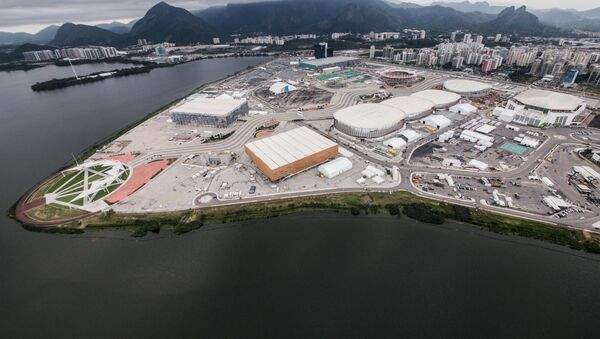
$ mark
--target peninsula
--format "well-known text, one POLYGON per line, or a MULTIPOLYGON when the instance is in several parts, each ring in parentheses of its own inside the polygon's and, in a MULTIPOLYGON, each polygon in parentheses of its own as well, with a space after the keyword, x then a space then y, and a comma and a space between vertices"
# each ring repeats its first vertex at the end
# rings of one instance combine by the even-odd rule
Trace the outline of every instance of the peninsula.
POLYGON ((600 176, 593 158, 600 132, 583 126, 593 120, 593 111, 588 106, 591 99, 567 94, 449 72, 393 66, 382 60, 365 59, 347 54, 312 61, 304 56, 283 56, 203 87, 149 115, 144 121, 127 128, 81 156, 77 164, 51 176, 28 192, 15 207, 14 216, 31 228, 75 231, 108 227, 129 227, 137 236, 166 227, 180 234, 211 222, 223 222, 279 215, 296 211, 331 210, 356 214, 385 212, 437 223, 447 218, 475 224, 502 233, 528 236, 598 253, 600 236, 595 233, 600 221, 600 208, 595 197, 600 176), (531 106, 546 107, 549 115, 556 111, 563 124, 540 122, 536 124, 518 123, 513 112, 535 116, 531 106))

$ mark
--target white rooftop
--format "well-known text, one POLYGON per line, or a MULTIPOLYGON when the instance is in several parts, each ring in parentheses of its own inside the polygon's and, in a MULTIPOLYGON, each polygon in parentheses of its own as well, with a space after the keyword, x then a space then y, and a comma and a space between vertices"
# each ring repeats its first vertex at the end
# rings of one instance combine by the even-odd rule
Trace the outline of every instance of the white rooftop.
POLYGON ((403 139, 399 137, 393 137, 393 138, 386 140, 383 143, 384 145, 395 149, 399 149, 405 146, 406 145, 406 141, 403 139))
POLYGON ((406 113, 408 117, 412 117, 433 109, 434 105, 435 105, 433 101, 423 98, 412 96, 399 96, 401 97, 396 97, 382 101, 380 104, 399 109, 406 113))
POLYGON ((482 171, 487 169, 489 167, 487 163, 481 161, 476 159, 471 159, 467 164, 468 166, 478 168, 476 169, 482 170, 482 171))
POLYGON ((478 108, 468 103, 458 103, 460 104, 453 105, 449 110, 456 113, 460 111, 470 113, 476 112, 478 108))
POLYGON ((407 142, 410 142, 418 139, 422 136, 419 133, 414 130, 410 129, 406 129, 397 134, 403 136, 409 141, 407 142))
POLYGON ((436 114, 432 114, 420 120, 423 122, 427 125, 432 126, 440 126, 440 128, 443 128, 450 125, 452 121, 448 118, 442 115, 436 114))
POLYGON ((452 79, 444 82, 444 88, 449 91, 457 93, 474 93, 489 90, 492 86, 488 84, 482 82, 470 80, 458 79, 452 79))
POLYGON ((600 180, 600 173, 599 173, 589 166, 574 166, 573 169, 575 172, 579 173, 585 177, 592 177, 595 179, 600 180))
POLYGON ((461 97, 455 93, 441 90, 429 89, 410 94, 411 96, 431 101, 435 104, 436 107, 443 106, 449 106, 459 101, 461 97))
POLYGON ((260 159, 271 169, 275 169, 289 164, 319 152, 337 145, 336 143, 312 130, 304 126, 248 143, 245 146, 260 159))
POLYGON ((170 113, 200 114, 220 117, 229 115, 231 113, 242 106, 247 101, 244 99, 235 99, 228 95, 222 95, 215 98, 200 97, 192 99, 179 106, 172 109, 170 113))
POLYGON ((584 104, 583 99, 572 95, 550 91, 534 89, 529 89, 515 96, 514 99, 524 104, 550 110, 557 110, 574 111, 580 106, 584 104))
POLYGON ((492 132, 492 131, 496 129, 496 127, 488 124, 484 124, 476 129, 476 131, 484 134, 488 134, 492 132))
POLYGON ((363 128, 383 128, 395 124, 404 119, 405 119, 406 115, 403 111, 386 105, 370 103, 366 103, 347 107, 337 111, 334 115, 335 119, 347 125, 363 128))

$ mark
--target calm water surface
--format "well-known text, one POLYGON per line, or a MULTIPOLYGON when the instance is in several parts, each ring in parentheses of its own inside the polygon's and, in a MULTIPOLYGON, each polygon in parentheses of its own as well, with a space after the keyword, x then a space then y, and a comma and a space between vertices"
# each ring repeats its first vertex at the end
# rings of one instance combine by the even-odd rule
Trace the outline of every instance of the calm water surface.
MULTIPOLYGON (((600 258, 532 240, 495 235, 464 224, 425 225, 408 219, 379 216, 352 216, 324 213, 296 215, 275 219, 209 226, 181 237, 165 232, 138 240, 122 232, 87 233, 79 236, 52 235, 26 231, 7 217, 0 216, 0 338, 49 337, 206 337, 399 337, 597 337, 596 321, 600 306, 600 258)), ((34 82, 71 75, 68 68, 48 67, 27 72, 0 73, 0 153, 2 157, 0 207, 4 212, 34 183, 66 163, 70 157, 122 127, 196 87, 264 60, 259 57, 200 61, 145 74, 37 94, 28 88, 34 82)), ((79 74, 116 68, 114 64, 77 66, 79 74)))

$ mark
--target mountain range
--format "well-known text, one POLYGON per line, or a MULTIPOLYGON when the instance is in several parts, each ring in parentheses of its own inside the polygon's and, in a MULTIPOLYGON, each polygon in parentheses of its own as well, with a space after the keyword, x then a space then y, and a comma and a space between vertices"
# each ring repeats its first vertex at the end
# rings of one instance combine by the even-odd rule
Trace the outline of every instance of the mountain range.
POLYGON ((117 22, 119 21, 114 21, 110 23, 100 24, 95 25, 95 26, 103 29, 108 30, 114 33, 121 34, 127 34, 138 20, 138 19, 131 21, 127 23, 117 22))
POLYGON ((328 33, 334 31, 368 32, 373 31, 399 30, 403 28, 415 28, 441 31, 449 29, 462 28, 469 28, 486 21, 492 20, 494 16, 478 13, 463 13, 447 7, 435 6, 418 7, 393 4, 378 0, 330 0, 326 2, 318 0, 289 0, 285 1, 231 4, 195 12, 200 17, 220 31, 232 34, 251 32, 260 32, 270 34, 288 34, 312 32, 317 33, 328 33))
MULTIPOLYGON (((556 8, 546 9, 529 9, 528 11, 538 17, 539 21, 545 24, 565 28, 578 28, 587 30, 600 31, 600 7, 583 11, 579 11, 572 9, 560 9, 556 8)), ((465 1, 461 2, 448 2, 438 1, 431 4, 452 8, 459 11, 466 12, 478 12, 496 15, 506 8, 506 6, 491 5, 486 1, 474 2, 465 1)))
POLYGON ((52 25, 45 28, 34 34, 27 33, 23 32, 18 32, 14 33, 10 32, 0 32, 0 44, 16 44, 28 42, 42 43, 51 41, 54 37, 59 27, 58 25, 52 25))
MULTIPOLYGON (((96 45, 112 45, 119 46, 134 43, 140 37, 154 42, 165 41, 177 43, 210 42, 212 37, 249 33, 280 34, 344 32, 396 31, 406 28, 425 29, 434 34, 457 29, 469 30, 485 34, 499 33, 518 35, 555 35, 560 33, 559 29, 551 27, 525 8, 490 6, 487 2, 437 3, 431 6, 421 6, 413 3, 378 0, 283 0, 233 4, 212 7, 192 12, 161 2, 150 8, 142 18, 128 23, 115 22, 94 26, 66 23, 60 27, 52 26, 34 35, 25 33, 11 33, 5 38, 0 32, 0 43, 13 43, 29 41, 49 42, 55 46, 96 45)), ((600 23, 600 9, 581 12, 572 11, 568 13, 600 23), (593 19, 597 14, 599 19, 593 19)), ((549 17, 551 12, 544 14, 549 17)))
POLYGON ((164 2, 160 2, 149 10, 144 17, 137 21, 128 33, 128 37, 136 39, 141 38, 147 39, 151 41, 166 41, 176 43, 199 42, 206 42, 213 38, 217 33, 214 28, 207 24, 205 21, 182 8, 174 7, 164 2))

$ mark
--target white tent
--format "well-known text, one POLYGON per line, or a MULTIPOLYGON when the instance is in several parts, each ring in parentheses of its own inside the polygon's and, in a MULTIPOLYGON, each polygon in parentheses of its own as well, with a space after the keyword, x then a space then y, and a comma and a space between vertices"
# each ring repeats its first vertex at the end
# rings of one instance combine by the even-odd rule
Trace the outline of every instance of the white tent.
POLYGON ((399 137, 394 137, 383 142, 384 145, 394 149, 399 149, 403 147, 407 144, 405 140, 399 137))
POLYGON ((496 107, 493 111, 493 114, 498 120, 506 122, 512 122, 514 118, 517 113, 516 111, 500 107, 496 107))
POLYGON ((417 132, 413 130, 409 129, 405 129, 407 130, 404 130, 398 134, 401 137, 406 140, 407 143, 409 143, 417 140, 421 138, 421 135, 417 132))
POLYGON ((285 82, 275 82, 270 86, 269 91, 273 93, 274 94, 288 93, 289 92, 297 89, 296 87, 285 82))
POLYGON ((496 129, 496 127, 488 124, 483 124, 483 125, 479 127, 474 131, 485 134, 489 134, 490 133, 496 129))
POLYGON ((474 167, 482 171, 487 170, 489 166, 484 162, 474 159, 473 159, 469 161, 467 165, 470 167, 474 167))
POLYGON ((477 109, 476 107, 468 103, 459 103, 449 108, 450 112, 462 114, 464 115, 474 113, 478 110, 477 109))
POLYGON ((319 166, 318 171, 328 178, 332 178, 351 169, 352 169, 352 162, 348 159, 344 157, 340 157, 319 166))
POLYGON ((442 129, 451 125, 451 120, 446 117, 442 115, 430 115, 420 120, 421 123, 429 127, 437 129, 442 129))

